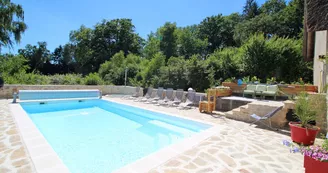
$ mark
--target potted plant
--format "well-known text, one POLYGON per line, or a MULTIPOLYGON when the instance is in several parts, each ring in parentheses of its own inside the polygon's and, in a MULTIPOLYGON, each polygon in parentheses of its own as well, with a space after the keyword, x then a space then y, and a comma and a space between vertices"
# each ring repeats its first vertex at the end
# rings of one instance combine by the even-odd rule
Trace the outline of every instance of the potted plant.
POLYGON ((251 82, 256 84, 259 83, 259 78, 258 80, 257 76, 253 76, 251 79, 251 82))
POLYGON ((270 85, 276 84, 276 78, 274 77, 270 77, 272 78, 267 78, 266 83, 270 85))
POLYGON ((296 146, 292 143, 288 141, 284 140, 283 143, 285 145, 291 147, 290 151, 294 153, 299 152, 301 152, 304 156, 304 163, 303 165, 305 169, 305 173, 327 173, 328 171, 328 139, 325 139, 322 145, 314 145, 306 147, 304 146, 296 146))
POLYGON ((307 93, 303 92, 298 96, 298 97, 296 101, 295 108, 295 112, 296 118, 300 121, 298 122, 290 122, 289 124, 291 132, 291 138, 294 142, 305 145, 311 145, 314 143, 315 139, 316 136, 320 129, 320 128, 314 125, 310 124, 310 122, 314 122, 316 119, 318 114, 320 114, 325 108, 325 99, 323 95, 315 94, 317 95, 308 95, 307 93))

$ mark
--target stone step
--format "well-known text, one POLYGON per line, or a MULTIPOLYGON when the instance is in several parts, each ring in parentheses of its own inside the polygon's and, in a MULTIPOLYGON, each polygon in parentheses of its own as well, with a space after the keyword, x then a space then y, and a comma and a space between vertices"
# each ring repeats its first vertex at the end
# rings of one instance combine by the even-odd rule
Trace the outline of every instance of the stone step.
POLYGON ((240 111, 240 107, 236 108, 231 110, 232 111, 240 111))
POLYGON ((234 118, 234 115, 232 111, 227 111, 229 112, 225 112, 225 116, 229 118, 234 118))
POLYGON ((248 105, 249 104, 238 107, 242 110, 247 109, 248 109, 248 105))
POLYGON ((240 112, 245 113, 249 113, 249 109, 248 105, 245 105, 240 107, 240 112))

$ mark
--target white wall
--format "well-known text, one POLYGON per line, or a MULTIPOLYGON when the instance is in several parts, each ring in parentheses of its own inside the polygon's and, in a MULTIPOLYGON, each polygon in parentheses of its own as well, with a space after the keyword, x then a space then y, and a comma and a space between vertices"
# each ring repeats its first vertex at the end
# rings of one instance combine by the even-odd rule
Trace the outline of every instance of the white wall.
POLYGON ((326 55, 328 50, 327 49, 328 44, 327 41, 327 31, 317 31, 315 34, 315 48, 314 57, 313 76, 313 83, 318 86, 318 91, 321 91, 322 85, 323 87, 326 83, 326 74, 327 69, 325 68, 323 64, 319 59, 319 55, 326 55))

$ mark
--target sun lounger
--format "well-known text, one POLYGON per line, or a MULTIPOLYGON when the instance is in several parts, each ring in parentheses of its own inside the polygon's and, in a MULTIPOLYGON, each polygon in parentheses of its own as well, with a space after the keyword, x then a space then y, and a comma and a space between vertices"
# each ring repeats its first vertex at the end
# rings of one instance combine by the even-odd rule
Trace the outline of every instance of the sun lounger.
POLYGON ((194 106, 194 101, 196 96, 196 92, 194 91, 188 91, 186 102, 182 103, 179 104, 178 108, 181 109, 190 109, 193 104, 194 106))
POLYGON ((182 98, 184 93, 183 89, 177 89, 175 95, 174 99, 171 101, 167 102, 167 105, 172 106, 176 106, 181 103, 182 98))
POLYGON ((135 101, 145 102, 149 99, 150 99, 153 92, 153 88, 151 87, 150 86, 147 90, 147 93, 141 98, 135 101))
POLYGON ((165 98, 163 100, 159 100, 157 104, 158 105, 167 105, 169 101, 172 101, 173 95, 173 89, 172 88, 168 88, 166 91, 165 98))
POLYGON ((159 101, 157 100, 163 99, 164 89, 163 87, 159 87, 157 90, 157 95, 153 98, 148 99, 146 103, 151 103, 155 104, 159 101))
POLYGON ((250 115, 251 117, 255 119, 255 121, 249 125, 252 125, 258 122, 262 123, 263 124, 271 129, 275 130, 277 129, 273 129, 271 125, 271 118, 279 111, 284 107, 282 106, 279 107, 273 110, 267 114, 263 116, 259 116, 255 114, 250 115), (269 125, 268 125, 262 121, 266 121, 264 120, 269 120, 269 125))

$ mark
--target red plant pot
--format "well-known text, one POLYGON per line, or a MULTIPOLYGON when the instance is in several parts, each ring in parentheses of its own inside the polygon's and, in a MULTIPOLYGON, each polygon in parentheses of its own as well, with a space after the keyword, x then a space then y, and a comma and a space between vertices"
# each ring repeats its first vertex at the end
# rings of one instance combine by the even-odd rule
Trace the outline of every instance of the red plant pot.
POLYGON ((305 156, 304 154, 304 163, 305 173, 328 173, 328 162, 321 162, 314 159, 308 156, 305 156))
POLYGON ((315 126, 316 129, 304 128, 299 126, 300 123, 294 122, 290 122, 289 124, 291 132, 291 137, 292 141, 300 144, 307 145, 313 145, 316 136, 320 129, 320 128, 315 126))

